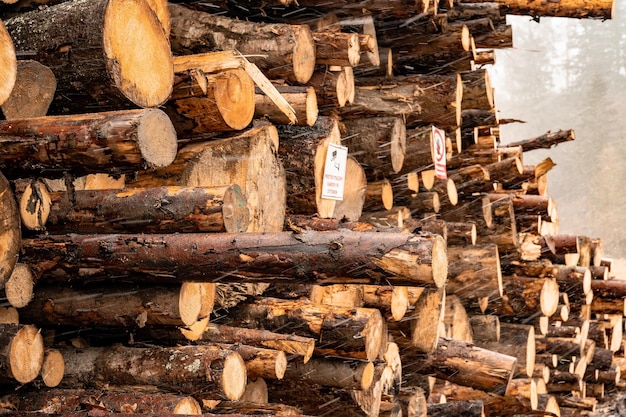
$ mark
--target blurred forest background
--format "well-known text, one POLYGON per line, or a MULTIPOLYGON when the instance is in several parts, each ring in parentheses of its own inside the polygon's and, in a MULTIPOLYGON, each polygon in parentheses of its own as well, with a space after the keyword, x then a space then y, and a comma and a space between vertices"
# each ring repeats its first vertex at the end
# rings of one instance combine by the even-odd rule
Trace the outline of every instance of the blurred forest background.
POLYGON ((523 16, 507 16, 507 22, 513 26, 514 49, 497 50, 496 64, 489 69, 500 118, 520 119, 526 122, 501 125, 502 144, 541 135, 549 130, 575 129, 576 141, 562 144, 548 151, 538 150, 525 153, 524 162, 528 165, 536 163, 549 156, 557 164, 548 175, 548 193, 556 201, 559 217, 559 233, 584 235, 602 238, 605 257, 610 257, 617 261, 621 277, 626 280, 626 0, 616 0, 614 19, 607 21, 554 18, 541 18, 539 22, 523 16))

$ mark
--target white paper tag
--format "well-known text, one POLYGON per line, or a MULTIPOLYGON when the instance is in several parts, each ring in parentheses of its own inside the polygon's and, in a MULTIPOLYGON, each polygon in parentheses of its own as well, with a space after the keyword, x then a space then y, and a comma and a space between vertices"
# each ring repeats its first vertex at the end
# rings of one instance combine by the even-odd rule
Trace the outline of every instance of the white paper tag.
POLYGON ((345 183, 345 176, 347 161, 348 150, 345 146, 330 144, 327 152, 322 185, 322 198, 337 200, 343 200, 344 187, 345 183))

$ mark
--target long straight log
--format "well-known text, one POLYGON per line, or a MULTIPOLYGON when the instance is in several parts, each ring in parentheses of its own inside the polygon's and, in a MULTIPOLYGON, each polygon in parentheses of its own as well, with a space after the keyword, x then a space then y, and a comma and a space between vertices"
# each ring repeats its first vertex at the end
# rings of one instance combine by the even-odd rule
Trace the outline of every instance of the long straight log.
POLYGON ((583 1, 575 0, 562 1, 555 4, 550 4, 534 1, 498 0, 502 14, 560 17, 579 18, 612 19, 614 12, 614 0, 583 1))
POLYGON ((156 385, 160 387, 187 393, 209 393, 219 398, 235 400, 242 396, 246 385, 246 366, 241 356, 233 351, 213 346, 180 346, 171 348, 159 347, 125 347, 121 345, 107 347, 92 347, 84 349, 67 348, 61 350, 66 361, 66 373, 61 386, 82 387, 96 387, 101 384, 122 385, 156 385))
POLYGON ((173 52, 180 55, 221 50, 235 50, 249 57, 250 61, 264 71, 269 78, 278 78, 287 77, 299 83, 305 83, 310 79, 315 67, 315 44, 310 29, 302 25, 270 24, 256 23, 240 20, 234 20, 226 17, 190 9, 181 5, 169 4, 172 27, 171 39, 173 52))
POLYGON ((515 371, 517 358, 477 347, 470 343, 448 339, 440 338, 435 352, 425 355, 421 355, 414 352, 404 352, 403 363, 403 373, 409 386, 413 374, 433 375, 439 378, 458 384, 489 392, 504 393, 515 371))
POLYGON ((379 310, 366 308, 344 308, 312 303, 300 300, 284 300, 272 298, 262 298, 258 297, 251 302, 239 305, 236 309, 232 309, 228 320, 238 324, 242 322, 251 327, 262 327, 279 332, 289 331, 291 327, 299 327, 303 336, 316 338, 316 351, 321 354, 371 360, 375 359, 379 354, 383 337, 384 323, 379 310), (285 323, 290 323, 290 327, 285 327, 285 323))
POLYGON ((176 134, 170 120, 165 113, 157 109, 145 109, 63 116, 49 116, 37 118, 5 121, 0 122, 0 142, 3 150, 0 154, 0 166, 5 174, 16 178, 44 172, 46 176, 62 176, 64 171, 69 170, 77 174, 83 174, 107 171, 120 172, 140 169, 145 166, 152 168, 165 167, 174 161, 177 150, 176 134))
POLYGON ((23 224, 30 230, 46 230, 52 233, 105 233, 128 232, 161 233, 188 232, 226 232, 235 233, 247 230, 250 220, 248 203, 237 183, 227 187, 210 188, 206 187, 180 187, 174 186, 143 189, 110 190, 79 190, 72 193, 64 192, 48 193, 44 184, 29 184, 20 199, 20 211, 23 224))
POLYGON ((59 114, 67 111, 82 113, 99 109, 110 110, 133 104, 142 107, 155 107, 164 103, 172 91, 173 69, 170 45, 161 24, 147 2, 132 0, 75 0, 23 14, 7 20, 5 24, 18 52, 34 53, 35 59, 51 68, 57 79, 57 93, 51 107, 51 114, 59 114))
POLYGON ((31 325, 0 324, 0 379, 4 382, 18 382, 23 384, 33 381, 39 374, 43 364, 44 358, 44 347, 43 340, 39 329, 31 325))

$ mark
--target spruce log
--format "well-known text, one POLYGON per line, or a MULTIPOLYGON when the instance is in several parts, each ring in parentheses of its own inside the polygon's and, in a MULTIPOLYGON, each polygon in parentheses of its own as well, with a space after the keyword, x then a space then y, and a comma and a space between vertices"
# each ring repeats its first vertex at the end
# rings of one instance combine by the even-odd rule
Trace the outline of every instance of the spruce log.
POLYGON ((551 132, 549 131, 542 135, 535 137, 507 144, 506 146, 521 146, 524 152, 537 149, 549 149, 556 146, 561 143, 575 140, 575 131, 571 129, 569 130, 560 130, 556 132, 551 132))
POLYGON ((461 105, 463 109, 484 109, 488 110, 494 108, 494 102, 493 91, 488 72, 484 69, 478 69, 480 70, 461 72, 460 75, 463 86, 463 93, 461 105))
POLYGON ((0 324, 0 346, 2 347, 0 351, 0 379, 4 382, 18 382, 22 384, 33 381, 40 373, 44 359, 44 347, 43 340, 39 329, 31 325, 0 324))
POLYGON ((443 318, 443 322, 445 329, 445 337, 457 340, 472 342, 473 338, 472 330, 466 309, 464 307, 461 300, 456 296, 450 295, 446 297, 445 306, 445 313, 443 318))
POLYGON ((250 222, 248 205, 240 187, 236 184, 226 187, 211 188, 207 187, 180 187, 174 186, 143 189, 77 191, 48 193, 43 185, 30 183, 20 198, 20 207, 22 222, 31 230, 46 230, 52 233, 105 233, 128 232, 161 233, 188 232, 225 232, 234 233, 246 231, 250 222))
POLYGON ((481 49, 484 48, 490 49, 491 48, 510 48, 514 47, 512 25, 498 24, 493 31, 481 34, 474 37, 476 47, 481 49))
POLYGON ((17 62, 14 44, 12 39, 6 28, 4 23, 0 22, 0 64, 3 69, 2 73, 0 76, 0 105, 2 105, 9 97, 15 85, 17 77, 17 62))
POLYGON ((234 344, 224 344, 218 343, 216 344, 210 343, 221 348, 231 350, 239 354, 245 362, 248 376, 252 378, 275 379, 283 379, 287 366, 287 358, 285 352, 275 349, 271 349, 246 345, 238 343, 234 344))
POLYGON ((437 417, 460 416, 475 417, 485 417, 483 402, 479 400, 475 400, 473 401, 456 401, 439 404, 428 404, 427 413, 428 416, 437 417))
POLYGON ((30 60, 20 60, 17 64, 17 76, 14 87, 9 96, 1 106, 3 115, 7 120, 28 118, 45 116, 54 97, 57 83, 56 78, 50 69, 36 61, 30 60))
POLYGON ((365 192, 365 197, 363 207, 363 211, 375 211, 390 210, 393 206, 394 197, 393 192, 393 187, 390 181, 386 179, 380 181, 368 182, 365 192))
POLYGON ((173 91, 166 104, 165 111, 172 120, 179 138, 187 138, 213 132, 231 131, 244 129, 252 121, 255 111, 254 82, 244 69, 230 69, 214 74, 205 74, 200 71, 191 70, 186 74, 177 74, 174 81, 173 91))
POLYGON ((360 44, 359 35, 355 33, 350 33, 330 31, 323 31, 321 32, 313 32, 312 36, 315 43, 315 63, 319 65, 341 66, 342 67, 348 66, 353 67, 358 65, 360 61, 360 44))
POLYGON ((65 372, 65 362, 62 353, 56 349, 49 348, 45 349, 44 358, 40 374, 41 379, 45 386, 51 388, 58 386, 62 379, 65 372))
POLYGON ((413 172, 420 172, 426 169, 432 168, 433 164, 432 147, 432 129, 430 128, 418 127, 420 128, 412 129, 406 131, 406 140, 404 162, 398 175, 404 175, 413 172))
POLYGON ((507 0, 498 0, 502 14, 558 17, 581 18, 587 18, 600 19, 604 20, 613 18, 614 10, 614 4, 613 0, 586 1, 575 0, 563 1, 553 4, 548 4, 541 2, 533 1, 529 2, 525 1, 507 0))
POLYGON ((19 324, 19 313, 15 307, 9 306, 11 307, 0 307, 0 324, 12 324, 16 325, 19 324))
POLYGON ((346 163, 345 181, 342 199, 336 202, 333 216, 339 219, 345 219, 349 221, 358 221, 362 215, 367 185, 367 180, 364 169, 354 157, 348 155, 346 163))
POLYGON ((525 377, 531 377, 533 373, 535 362, 535 332, 533 326, 518 324, 500 323, 500 337, 497 342, 489 341, 477 341, 477 345, 485 349, 487 349, 517 358, 517 368, 514 373, 525 377))
POLYGON ((83 174, 107 171, 119 172, 135 170, 145 167, 155 168, 168 166, 174 160, 177 150, 176 134, 170 120, 165 113, 157 109, 142 109, 66 116, 50 116, 28 119, 13 120, 0 122, 0 142, 3 146, 3 151, 0 155, 0 164, 5 174, 16 178, 44 172, 46 176, 62 176, 64 171, 69 170, 76 174, 83 174))
POLYGON ((278 136, 276 129, 271 124, 254 127, 232 137, 205 142, 191 143, 180 149, 174 161, 169 167, 150 172, 139 172, 135 181, 127 186, 149 188, 157 186, 174 185, 193 187, 221 187, 238 184, 241 188, 250 208, 250 223, 246 232, 277 232, 283 229, 285 210, 285 173, 282 165, 277 156, 278 136))
POLYGON ((172 91, 173 69, 170 46, 161 24, 147 2, 134 0, 75 0, 26 13, 7 20, 5 24, 18 52, 34 53, 36 60, 51 68, 57 79, 57 93, 50 109, 51 114, 60 114, 66 112, 84 113, 95 109, 112 110, 134 104, 141 107, 155 107, 164 103, 172 91))
POLYGON ((116 282, 114 292, 102 286, 90 286, 78 288, 61 287, 52 285, 38 285, 33 299, 29 305, 21 310, 20 314, 23 320, 42 325, 61 325, 81 327, 98 326, 109 326, 142 327, 148 325, 189 326, 211 314, 215 297, 215 284, 187 282, 180 286, 160 287, 137 287, 116 282))
POLYGON ((27 305, 31 301, 33 293, 33 288, 35 281, 33 274, 29 267, 22 263, 16 263, 10 276, 4 285, 4 290, 7 301, 14 307, 21 308, 27 305))
POLYGON ((120 385, 157 385, 161 388, 196 394, 210 394, 218 398, 236 400, 242 396, 246 383, 246 368, 242 357, 233 351, 213 346, 180 346, 171 348, 159 347, 125 347, 121 345, 115 345, 108 347, 92 347, 84 349, 66 348, 61 350, 66 360, 66 374, 61 385, 75 388, 84 387, 97 387, 103 384, 120 385))
POLYGON ((18 259, 21 242, 21 231, 18 207, 9 181, 0 172, 0 273, 0 288, 4 288, 6 280, 10 279, 18 259))
POLYGON ((363 302, 365 307, 371 307, 380 309, 387 319, 391 318, 396 321, 402 320, 410 306, 414 305, 424 289, 420 287, 394 286, 369 285, 363 285, 363 302))
POLYGON ((360 117, 364 115, 379 116, 401 116, 405 118, 407 124, 433 124, 440 128, 460 125, 460 102, 462 98, 462 84, 459 76, 413 75, 389 78, 381 77, 364 77, 356 80, 356 87, 355 100, 353 104, 340 109, 342 117, 349 118, 360 117))
POLYGON ((428 354, 419 354, 415 352, 404 352, 403 363, 403 374, 407 380, 407 385, 411 385, 411 381, 415 374, 431 375, 458 384, 489 392, 504 393, 509 382, 515 371, 517 359, 511 356, 480 348, 468 342, 456 341, 450 339, 440 338, 435 352, 428 354))
POLYGON ((474 315, 469 318, 469 321, 472 331, 473 340, 480 344, 479 342, 497 342, 500 338, 500 323, 498 315, 474 315))
POLYGON ((334 111, 335 107, 344 107, 350 100, 351 91, 354 96, 354 77, 349 78, 347 71, 334 71, 324 70, 326 71, 317 70, 312 76, 307 85, 314 88, 316 93, 319 109, 322 114, 327 114, 334 111))
POLYGON ((299 362, 293 361, 288 364, 285 374, 285 379, 296 381, 305 381, 323 386, 357 390, 366 390, 370 388, 374 379, 374 366, 372 362, 368 362, 328 357, 314 357, 305 364, 299 362))
POLYGON ((373 180, 383 178, 390 174, 399 172, 403 165, 406 146, 406 130, 404 121, 397 117, 378 117, 376 118, 353 119, 342 121, 345 129, 342 133, 342 145, 347 146, 350 153, 364 168, 368 179, 373 180))
POLYGON ((502 316, 507 316, 519 319, 523 317, 532 317, 539 314, 550 317, 555 313, 558 306, 559 288, 557 282, 552 278, 535 278, 512 276, 503 276, 503 297, 490 300, 487 310, 488 314, 496 314, 502 316))
MULTIPOLYGON (((314 125, 318 117, 318 103, 316 93, 314 88, 310 86, 276 86, 277 90, 292 107, 295 111, 297 120, 296 124, 302 126, 310 126, 314 125)), ((260 89, 255 89, 254 118, 265 118, 275 124, 292 124, 291 120, 280 110, 268 96, 262 93, 260 89)))
POLYGON ((257 65, 270 78, 280 78, 285 77, 302 84, 310 79, 315 66, 315 44, 310 30, 307 26, 297 25, 256 23, 240 20, 235 20, 222 16, 193 10, 181 5, 169 4, 172 28, 171 36, 172 50, 175 54, 182 55, 193 53, 201 53, 219 50, 235 50, 244 55, 248 55, 251 62, 257 65))

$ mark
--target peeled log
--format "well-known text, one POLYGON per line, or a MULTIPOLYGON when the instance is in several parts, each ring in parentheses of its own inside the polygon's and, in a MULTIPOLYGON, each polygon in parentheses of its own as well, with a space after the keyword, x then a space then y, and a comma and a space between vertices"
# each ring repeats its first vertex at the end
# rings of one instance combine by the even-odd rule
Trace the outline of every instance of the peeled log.
POLYGON ((191 393, 209 393, 223 399, 238 400, 243 394, 247 380, 245 363, 240 355, 232 351, 214 346, 179 346, 170 348, 160 347, 125 347, 121 345, 107 347, 91 347, 84 349, 66 348, 61 351, 66 359, 66 372, 62 385, 74 387, 95 387, 102 384, 121 385, 157 385, 161 388, 191 393))
POLYGON ((143 187, 148 188, 166 185, 175 185, 193 187, 223 187, 238 183, 247 199, 250 212, 250 223, 246 231, 251 232, 275 232, 283 230, 285 210, 285 172, 277 155, 278 135, 275 127, 265 124, 242 132, 233 137, 205 142, 190 143, 179 150, 173 163, 165 168, 137 173, 137 179, 127 186, 132 187, 143 187))
POLYGON ((240 305, 230 311, 229 320, 236 323, 243 322, 252 327, 261 327, 276 331, 289 331, 293 328, 298 328, 301 335, 316 338, 316 351, 323 355, 328 353, 332 356, 351 357, 361 359, 374 360, 379 354, 383 337, 384 323, 379 310, 364 308, 344 308, 312 303, 300 300, 287 300, 257 297, 251 302, 240 305))
POLYGON ((7 20, 5 24, 18 52, 35 53, 35 59, 53 70, 57 79, 57 93, 51 107, 51 114, 73 112, 82 113, 99 109, 111 110, 123 106, 155 107, 164 103, 172 91, 173 67, 170 46, 161 24, 146 1, 135 0, 76 0, 29 12, 7 20))
POLYGON ((0 379, 4 382, 18 382, 23 384, 33 381, 39 374, 43 364, 44 358, 44 345, 40 330, 31 325, 0 324, 0 379))
POLYGON ((447 260, 445 244, 439 235, 418 235, 399 233, 362 233, 345 230, 327 232, 212 234, 95 235, 52 235, 23 240, 23 261, 30 266, 38 277, 65 270, 71 278, 78 278, 78 271, 85 268, 89 275, 78 279, 112 276, 167 282, 186 280, 237 282, 246 282, 251 279, 260 282, 269 282, 297 280, 304 282, 329 283, 367 283, 381 280, 409 285, 442 287, 447 277, 447 260))
POLYGON ((226 232, 235 233, 247 230, 249 223, 249 207, 240 187, 236 184, 226 187, 211 188, 207 187, 180 187, 174 186, 143 189, 139 188, 120 190, 79 190, 72 193, 62 192, 48 193, 44 184, 29 184, 20 200, 20 210, 23 223, 31 230, 46 230, 52 233, 105 233, 128 232, 161 233, 190 232, 226 232))
POLYGON ((30 60, 20 60, 17 64, 17 77, 11 94, 1 106, 4 117, 8 120, 45 116, 52 101, 56 90, 56 78, 50 69, 36 61, 30 60))
POLYGON ((440 338, 438 343, 437 350, 429 354, 418 354, 414 352, 404 352, 403 361, 403 374, 406 378, 407 384, 411 384, 411 374, 433 375, 439 378, 458 384, 489 392, 504 393, 515 371, 517 358, 477 347, 470 343, 448 339, 440 338))
POLYGON ((120 172, 140 169, 145 166, 155 168, 167 166, 174 160, 177 150, 177 139, 172 123, 165 113, 157 109, 142 109, 64 116, 48 116, 36 118, 5 121, 0 122, 0 143, 2 147, 0 154, 0 166, 5 174, 17 178, 45 172, 47 176, 62 176, 64 171, 72 170, 73 174, 83 174, 107 171, 120 172))
POLYGON ((0 288, 4 288, 6 282, 10 277, 17 262, 19 254, 21 242, 21 231, 18 207, 9 181, 0 172, 0 288))
POLYGON ((173 122, 179 137, 183 138, 206 133, 241 130, 248 126, 252 120, 255 112, 254 83, 248 74, 242 69, 232 69, 213 74, 205 74, 200 71, 190 71, 189 75, 177 74, 174 83, 173 92, 166 105, 165 110, 173 122))
POLYGON ((258 66, 270 78, 288 78, 299 83, 305 83, 310 79, 315 67, 315 44, 310 30, 307 26, 299 25, 255 23, 241 20, 234 20, 226 17, 193 10, 181 5, 169 4, 172 28, 171 39, 173 52, 180 55, 207 52, 218 50, 235 50, 249 57, 250 61, 258 66))

